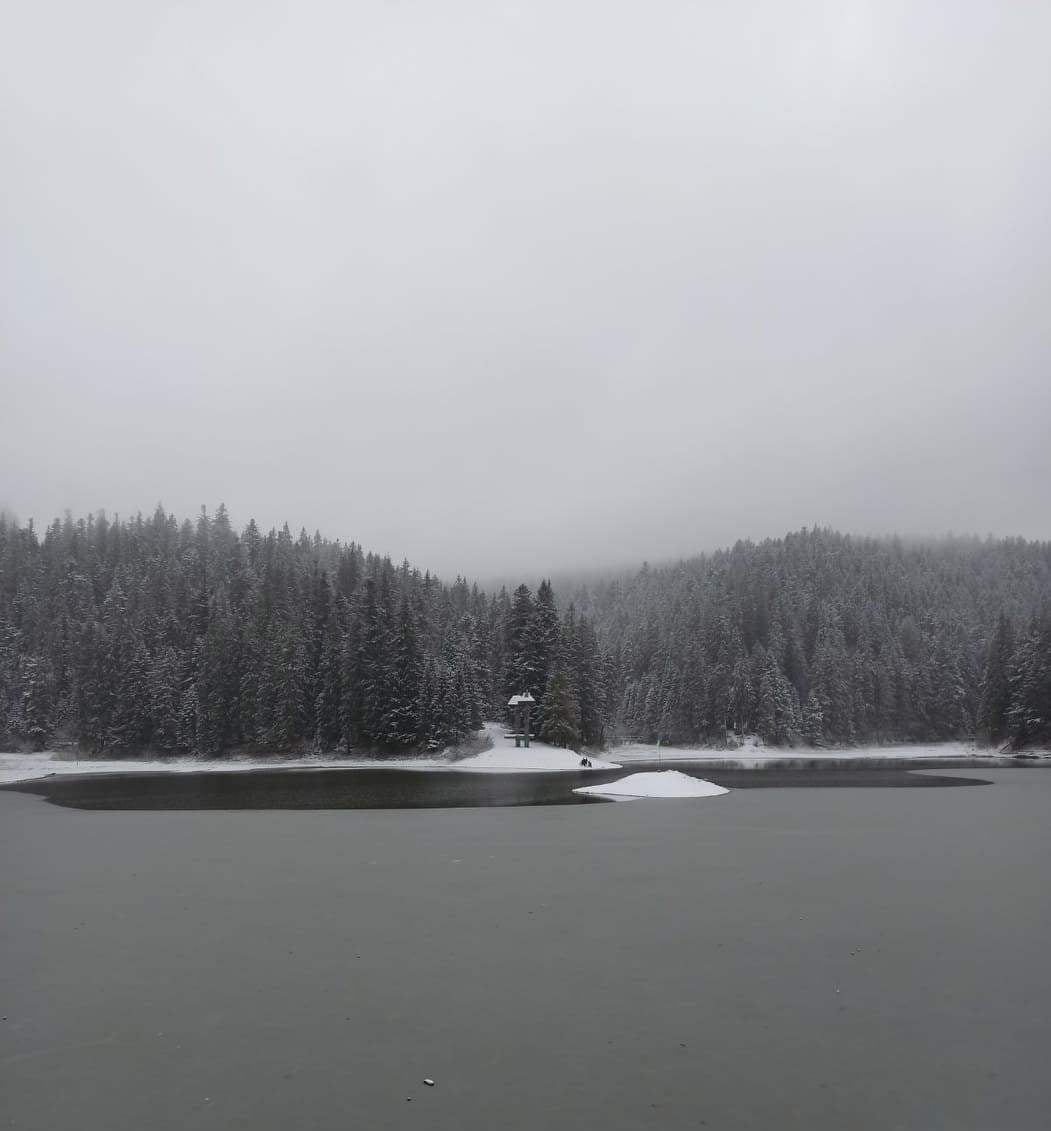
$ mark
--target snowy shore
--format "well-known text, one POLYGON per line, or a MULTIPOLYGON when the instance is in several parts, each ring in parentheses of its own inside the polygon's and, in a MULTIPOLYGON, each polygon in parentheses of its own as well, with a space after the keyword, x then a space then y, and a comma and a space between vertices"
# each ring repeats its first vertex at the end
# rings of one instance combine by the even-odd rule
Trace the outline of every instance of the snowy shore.
MULTIPOLYGON (((490 749, 456 760, 443 755, 393 758, 312 756, 295 758, 271 757, 216 759, 74 759, 61 752, 17 753, 0 753, 0 785, 42 778, 53 774, 70 775, 116 773, 169 773, 248 772, 264 770, 304 769, 379 769, 498 773, 529 772, 581 772, 580 754, 533 740, 529 748, 516 749, 512 740, 505 739, 503 724, 490 723, 484 728, 493 745, 490 749)), ((591 758, 592 768, 598 770, 622 768, 617 762, 591 758)))
MULTIPOLYGON (((381 769, 497 773, 532 772, 581 772, 579 754, 534 740, 528 749, 514 747, 513 740, 505 739, 503 724, 487 723, 484 730, 492 744, 490 749, 458 759, 445 754, 397 757, 271 756, 219 759, 76 759, 64 752, 0 753, 0 784, 37 779, 53 774, 246 772, 291 769, 381 769)), ((779 762, 841 760, 854 762, 888 760, 945 761, 986 760, 1004 757, 996 751, 964 742, 856 747, 833 749, 767 747, 749 740, 737 749, 696 748, 634 743, 614 747, 610 758, 591 757, 591 769, 610 770, 641 763, 733 765, 745 768, 761 768, 779 762)), ((1042 761, 1050 756, 1046 753, 1038 754, 1042 761)))
POLYGON ((685 747, 636 743, 627 743, 614 748, 614 757, 625 766, 635 763, 672 763, 679 762, 721 764, 734 763, 743 767, 760 767, 774 762, 805 760, 957 760, 980 758, 998 758, 1004 756, 992 748, 980 748, 969 742, 958 742, 829 748, 799 747, 768 747, 758 741, 747 740, 736 749, 715 749, 707 747, 685 747))

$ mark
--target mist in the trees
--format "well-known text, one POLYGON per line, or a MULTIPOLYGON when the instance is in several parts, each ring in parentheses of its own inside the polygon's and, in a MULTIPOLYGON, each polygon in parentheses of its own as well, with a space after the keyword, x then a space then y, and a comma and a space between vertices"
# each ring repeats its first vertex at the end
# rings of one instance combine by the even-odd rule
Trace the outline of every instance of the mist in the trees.
POLYGON ((238 534, 222 508, 181 524, 165 511, 119 523, 100 517, 55 522, 43 534, 0 518, 0 731, 5 741, 40 750, 53 741, 75 741, 87 752, 221 755, 236 751, 423 751, 453 747, 489 719, 501 719, 509 696, 529 691, 537 702, 533 724, 542 738, 559 746, 598 746, 611 739, 724 744, 729 733, 753 733, 774 745, 979 739, 1025 745, 1051 739, 1051 545, 1019 541, 950 540, 915 546, 809 531, 603 582, 570 588, 559 601, 549 581, 488 595, 459 577, 452 585, 349 544, 248 525, 238 534))

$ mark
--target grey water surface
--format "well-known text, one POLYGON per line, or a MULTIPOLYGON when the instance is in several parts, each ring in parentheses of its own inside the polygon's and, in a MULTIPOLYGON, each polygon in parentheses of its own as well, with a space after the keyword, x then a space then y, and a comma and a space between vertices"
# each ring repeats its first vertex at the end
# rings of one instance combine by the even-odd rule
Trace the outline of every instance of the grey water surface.
POLYGON ((0 1126, 39 1131, 368 1129, 719 1128, 1036 1130, 1047 1126, 1051 909, 1047 879, 1051 773, 983 768, 984 788, 751 788, 704 800, 339 811, 96 811, 52 805, 25 790, 0 792, 0 1126))

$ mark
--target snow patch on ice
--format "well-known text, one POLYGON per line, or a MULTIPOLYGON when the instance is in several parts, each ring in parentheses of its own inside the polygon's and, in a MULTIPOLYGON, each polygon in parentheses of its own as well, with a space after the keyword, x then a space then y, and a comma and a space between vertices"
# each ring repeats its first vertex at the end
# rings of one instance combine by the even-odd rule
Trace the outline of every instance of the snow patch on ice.
POLYGON ((637 799, 646 798, 686 798, 709 797, 727 794, 728 790, 714 783, 673 770, 666 771, 634 773, 614 782, 577 788, 573 792, 594 795, 637 799))

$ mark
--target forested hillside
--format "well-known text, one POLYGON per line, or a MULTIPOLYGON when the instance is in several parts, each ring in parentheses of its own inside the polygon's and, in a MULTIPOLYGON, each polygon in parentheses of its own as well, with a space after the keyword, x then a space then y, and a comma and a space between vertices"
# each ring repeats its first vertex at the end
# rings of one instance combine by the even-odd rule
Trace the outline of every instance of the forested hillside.
POLYGON ((645 568, 633 579, 580 591, 576 602, 592 617, 615 674, 616 724, 627 734, 650 739, 721 741, 727 731, 752 732, 775 744, 846 744, 858 742, 935 741, 978 735, 983 741, 1023 745, 1051 740, 1051 544, 1009 540, 950 539, 908 546, 897 540, 857 539, 815 529, 758 544, 741 543, 732 549, 657 570, 645 568))
POLYGON ((325 751, 343 746, 385 749, 445 746, 478 727, 491 706, 487 657, 477 626, 488 610, 484 598, 461 582, 447 588, 430 576, 363 552, 361 547, 277 531, 262 534, 252 522, 238 535, 221 506, 216 514, 181 524, 159 509, 151 518, 111 523, 102 518, 53 524, 40 540, 32 530, 0 525, 0 699, 9 737, 38 746, 62 737, 74 738, 89 751, 215 754, 234 749, 282 752, 308 744, 325 751))
POLYGON ((238 534, 223 509, 182 524, 160 509, 148 519, 57 521, 42 535, 0 517, 0 742, 38 748, 62 741, 113 754, 437 749, 460 742, 487 718, 499 718, 510 693, 529 689, 538 700, 538 725, 546 739, 564 745, 598 745, 611 738, 724 743, 729 732, 753 732, 776 744, 927 741, 971 736, 1023 745, 1051 741, 1051 545, 1018 541, 952 540, 913 546, 810 530, 580 589, 559 604, 549 583, 488 596, 459 578, 452 585, 346 543, 248 526, 238 534))

